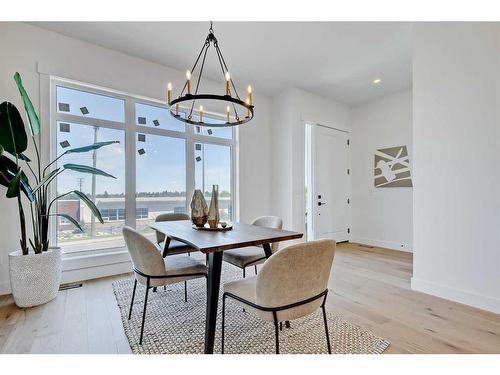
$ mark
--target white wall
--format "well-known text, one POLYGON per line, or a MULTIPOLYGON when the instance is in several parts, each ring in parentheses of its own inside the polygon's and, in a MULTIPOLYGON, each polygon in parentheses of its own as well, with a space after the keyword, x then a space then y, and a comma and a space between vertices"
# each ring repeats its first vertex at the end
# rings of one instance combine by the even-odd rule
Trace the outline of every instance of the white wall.
POLYGON ((374 154, 377 149, 396 146, 407 145, 410 159, 410 168, 413 159, 412 148, 412 98, 410 89, 351 108, 351 125, 352 131, 350 140, 352 193, 351 197, 352 219, 351 241, 376 246, 406 251, 411 251, 412 245, 412 209, 412 188, 405 187, 395 188, 375 188, 373 176, 374 170, 374 154))
POLYGON ((414 289, 485 309, 500 313, 500 182, 499 75, 499 29, 495 23, 417 23, 414 29, 413 86, 414 196, 414 272, 412 283, 414 289))
MULTIPOLYGON (((171 80, 176 88, 180 86, 184 73, 176 70, 48 31, 31 25, 16 23, 0 23, 0 50, 3 51, 0 64, 0 101, 8 100, 16 104, 21 111, 23 107, 15 84, 12 77, 17 70, 21 73, 26 88, 36 106, 46 113, 47 108, 40 108, 40 91, 48 89, 40 86, 40 72, 63 77, 157 99, 164 100, 166 83, 171 80)), ((239 150, 240 164, 239 176, 240 202, 240 217, 242 221, 249 221, 256 216, 270 214, 270 178, 271 174, 270 157, 269 99, 259 95, 256 87, 255 103, 257 112, 253 121, 240 128, 240 146, 239 150)), ((2 187, 0 202, 0 288, 0 294, 9 291, 8 260, 7 254, 19 248, 19 227, 15 200, 3 198, 4 191, 2 187)), ((221 83, 206 82, 207 89, 220 88, 221 83)), ((46 131, 48 124, 42 124, 42 132, 46 131)), ((44 146, 45 155, 47 150, 44 146)))
POLYGON ((272 212, 282 217, 284 222, 284 228, 298 231, 305 232, 304 218, 305 186, 304 182, 305 130, 304 126, 305 122, 315 123, 343 130, 349 131, 350 127, 349 108, 337 102, 297 89, 290 89, 282 94, 272 98, 271 127, 272 157, 272 186, 271 190, 272 212))

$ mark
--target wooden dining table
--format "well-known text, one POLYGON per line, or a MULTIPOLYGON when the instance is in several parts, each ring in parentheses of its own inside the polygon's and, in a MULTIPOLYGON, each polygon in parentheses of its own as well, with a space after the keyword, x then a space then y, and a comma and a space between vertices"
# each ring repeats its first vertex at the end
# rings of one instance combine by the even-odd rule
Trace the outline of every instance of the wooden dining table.
POLYGON ((156 222, 148 226, 165 235, 165 249, 168 249, 171 240, 176 240, 184 243, 197 250, 208 255, 207 295, 204 351, 207 355, 213 353, 215 334, 223 254, 223 251, 250 246, 262 246, 267 258, 272 256, 271 243, 301 238, 304 234, 286 230, 274 229, 239 223, 232 223, 232 230, 220 231, 195 230, 190 220, 182 220, 180 221, 172 221, 156 222))

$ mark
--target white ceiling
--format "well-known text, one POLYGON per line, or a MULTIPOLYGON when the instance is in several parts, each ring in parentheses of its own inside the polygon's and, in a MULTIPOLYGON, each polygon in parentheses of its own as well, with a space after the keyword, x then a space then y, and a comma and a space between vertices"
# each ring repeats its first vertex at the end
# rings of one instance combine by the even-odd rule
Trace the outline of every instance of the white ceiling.
MULTIPOLYGON (((241 86, 251 83, 256 91, 272 96, 287 88, 296 87, 333 99, 345 104, 353 105, 379 97, 411 86, 412 66, 411 23, 356 22, 215 22, 214 31, 233 78, 241 86), (382 78, 382 83, 378 86, 373 84, 374 78, 382 78)), ((185 71, 192 66, 208 32, 209 22, 36 22, 35 25, 66 35, 185 71)), ((215 55, 207 56, 206 75, 213 79, 222 79, 215 55)))

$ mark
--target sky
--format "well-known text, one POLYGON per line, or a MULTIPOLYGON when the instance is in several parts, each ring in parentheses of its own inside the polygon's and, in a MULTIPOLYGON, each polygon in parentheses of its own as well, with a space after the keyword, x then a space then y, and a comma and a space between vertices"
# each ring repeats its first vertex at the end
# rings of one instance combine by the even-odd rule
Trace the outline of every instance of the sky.
MULTIPOLYGON (((181 138, 173 138, 143 133, 139 131, 136 135, 136 192, 186 191, 186 141, 181 138)), ((58 121, 57 128, 58 155, 71 148, 92 144, 96 135, 98 142, 116 140, 121 142, 98 149, 96 167, 114 175, 116 179, 100 176, 96 178, 96 194, 109 193, 125 193, 125 131, 110 129, 72 123, 65 125, 58 121), (69 142, 69 146, 64 147, 60 144, 65 141, 69 142)), ((119 99, 57 86, 57 110, 61 113, 68 113, 79 116, 103 119, 125 123, 125 102, 119 99), (82 114, 82 107, 86 107, 88 114, 82 114)), ((204 144, 199 151, 195 145, 195 157, 201 157, 200 161, 195 161, 195 172, 196 188, 201 188, 204 181, 204 190, 211 190, 212 184, 219 184, 219 191, 230 191, 230 174, 231 156, 229 147, 211 144, 204 144)), ((188 125, 174 119, 165 108, 138 103, 135 107, 135 124, 149 128, 157 126, 167 130, 183 131, 188 125)), ((67 170, 58 177, 58 193, 81 188, 86 194, 91 192, 92 175, 79 173, 67 170)), ((92 152, 64 155, 57 166, 67 163, 76 163, 92 166, 92 152)), ((229 128, 219 128, 195 127, 195 132, 230 139, 233 131, 229 128)), ((209 123, 210 119, 205 116, 204 121, 209 123)))

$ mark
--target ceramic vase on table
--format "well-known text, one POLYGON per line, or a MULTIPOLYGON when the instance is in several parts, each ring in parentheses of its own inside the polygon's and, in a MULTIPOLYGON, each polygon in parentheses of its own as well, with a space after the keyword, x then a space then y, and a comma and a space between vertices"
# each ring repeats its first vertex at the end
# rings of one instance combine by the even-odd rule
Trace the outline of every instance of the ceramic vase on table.
POLYGON ((194 192, 190 205, 191 209, 191 219, 193 223, 198 227, 203 227, 208 219, 208 207, 205 199, 201 190, 197 189, 194 192))
POLYGON ((218 195, 218 185, 213 185, 211 199, 210 206, 208 214, 208 223, 211 229, 217 228, 218 224, 220 220, 219 212, 218 195))

